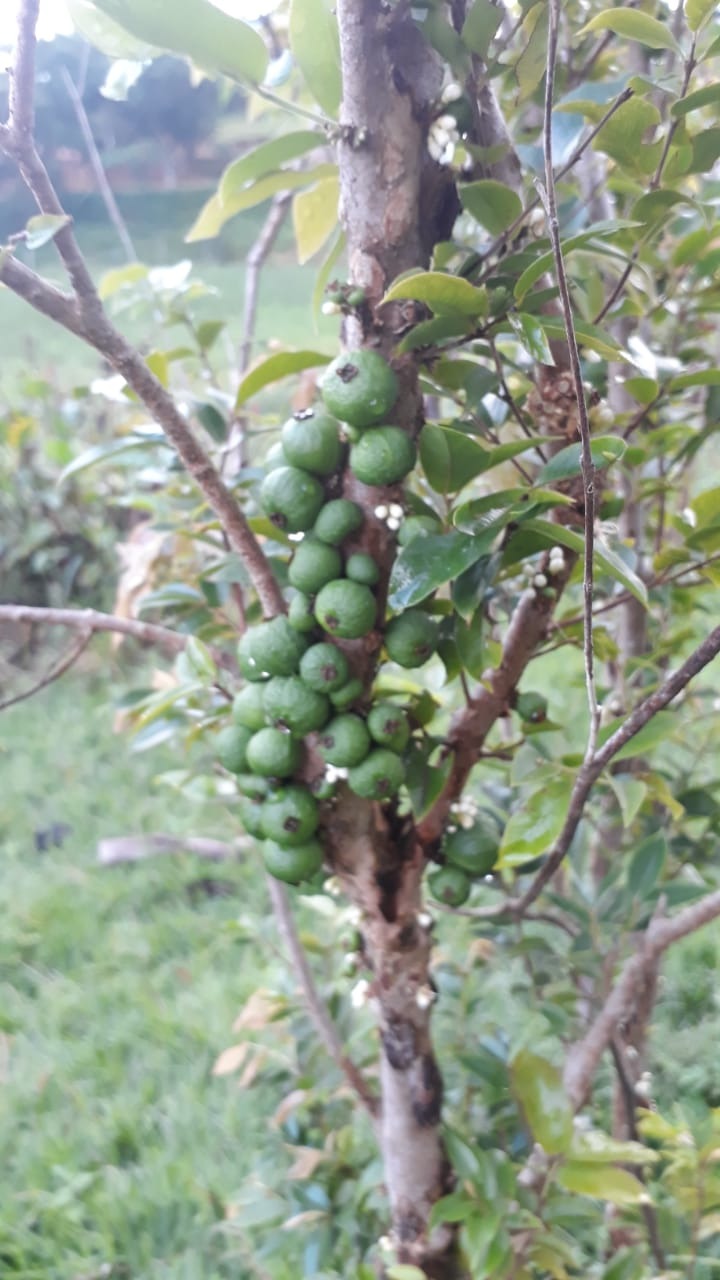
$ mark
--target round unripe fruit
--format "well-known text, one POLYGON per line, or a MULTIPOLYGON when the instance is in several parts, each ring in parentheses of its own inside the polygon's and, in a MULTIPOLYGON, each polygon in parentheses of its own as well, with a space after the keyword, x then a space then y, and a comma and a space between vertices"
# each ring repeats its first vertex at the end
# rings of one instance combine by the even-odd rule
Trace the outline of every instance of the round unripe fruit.
POLYGON ((330 364, 321 381, 321 391, 326 406, 333 415, 353 426, 362 428, 381 421, 385 418, 394 404, 399 391, 397 379, 391 367, 378 353, 367 349, 360 350, 340 355, 330 364))
POLYGON ((288 461, 285 456, 281 441, 276 441, 269 449, 263 461, 263 466, 266 473, 267 474, 281 466, 286 466, 288 461))
POLYGON ((366 799, 385 800, 395 794, 404 780, 404 767, 400 757, 386 748, 377 747, 357 766, 348 771, 348 785, 354 793, 366 799))
POLYGON ((247 762, 252 771, 263 776, 283 778, 289 776, 298 768, 301 758, 301 746, 291 735, 274 728, 264 728, 251 737, 247 750, 247 762))
POLYGON ((354 677, 339 689, 329 694, 334 707, 339 711, 343 711, 350 707, 363 693, 363 684, 359 677, 354 677))
POLYGON ((442 532, 441 522, 430 516, 411 516, 404 521, 398 531, 397 538, 399 545, 404 547, 415 538, 422 535, 436 535, 442 532))
POLYGON ((481 823, 477 823, 469 828, 459 828, 446 836, 443 847, 448 864, 460 868, 471 877, 481 877, 491 872, 497 859, 499 848, 499 843, 496 829, 491 830, 481 823))
POLYGON ((270 784, 267 779, 258 775, 247 773, 236 775, 236 785, 240 793, 245 797, 259 803, 270 793, 270 784))
POLYGON ((309 412, 292 418, 282 428, 282 445, 285 456, 289 464, 321 476, 328 476, 338 469, 341 460, 342 448, 337 420, 325 414, 309 412))
POLYGON ((361 507, 348 499, 341 498, 331 500, 323 506, 313 527, 313 535, 321 541, 334 546, 338 546, 352 533, 356 531, 361 527, 364 517, 361 507))
POLYGON ((372 708, 369 714, 367 723, 370 734, 374 741, 399 753, 403 751, 408 742, 410 730, 405 711, 389 703, 376 703, 372 708))
POLYGON ((326 775, 322 775, 313 780, 311 787, 311 793, 318 801, 328 801, 334 796, 336 788, 335 781, 326 775))
POLYGON ((258 839, 263 839, 265 835, 263 818, 264 802, 254 798, 244 797, 240 805, 238 811, 239 820, 247 834, 258 839))
POLYGON ((323 504, 324 492, 319 479, 296 467, 282 466, 267 474, 260 490, 260 503, 263 510, 275 527, 288 533, 306 531, 312 526, 323 504))
POLYGON ((253 735, 252 730, 240 724, 231 724, 222 729, 217 735, 215 741, 216 753, 219 763, 228 771, 234 773, 243 773, 247 766, 247 747, 253 735))
POLYGON ((284 846, 268 840, 263 847, 263 860, 266 870, 275 878, 292 885, 297 885, 304 881, 312 878, 321 868, 323 861, 323 849, 318 840, 310 840, 303 844, 293 847, 284 846))
POLYGON ((466 901, 470 893, 471 883, 469 877, 462 869, 452 866, 446 866, 438 869, 428 876, 428 886, 432 895, 437 901, 453 907, 459 907, 466 901))
POLYGON ((241 638, 238 648, 238 660, 241 671, 250 680, 262 680, 271 675, 292 675, 297 671, 302 655, 307 647, 307 642, 290 624, 286 617, 279 616, 249 629, 241 638))
POLYGON ((345 568, 346 576, 353 581, 369 586, 377 585, 380 575, 380 571, 374 559, 368 554, 359 552, 353 554, 348 557, 345 568))
POLYGON ((367 586, 347 580, 338 579, 327 584, 320 590, 315 603, 315 616, 323 629, 340 638, 349 639, 360 638, 372 630, 375 623, 377 607, 374 596, 367 586))
POLYGON ((300 674, 303 681, 311 689, 321 693, 330 693, 342 687, 348 680, 350 672, 346 657, 337 647, 327 642, 322 642, 310 647, 303 656, 300 665, 300 674))
POLYGON ((263 700, 263 691, 259 684, 248 684, 235 695, 232 706, 232 715, 235 722, 253 731, 261 729, 265 724, 265 718, 263 700))
POLYGON ((307 537, 300 543, 295 552, 289 568, 288 578, 291 585, 308 594, 314 595, 327 583, 338 577, 342 567, 341 555, 336 548, 327 545, 316 539, 307 537))
POLYGON ((318 742, 319 753, 326 763, 339 767, 350 767, 358 765, 368 754, 371 743, 370 735, 364 722, 357 715, 345 714, 336 717, 328 723, 319 737, 318 742))
POLYGON ((313 603, 310 597, 299 591, 291 601, 288 612, 288 620, 292 628, 301 633, 306 633, 314 630, 316 626, 313 608, 313 603))
POLYGON ((307 788, 299 786, 288 786, 273 793, 265 803, 263 809, 263 832, 266 837, 284 846, 295 846, 304 844, 314 833, 317 827, 319 814, 317 802, 307 788))
POLYGON ((364 432, 357 444, 353 445, 350 454, 350 467, 354 475, 362 482, 371 486, 392 485, 405 477, 414 467, 416 459, 416 447, 408 435, 397 426, 380 426, 364 432))
POLYGON ((299 676, 273 678, 263 687, 263 699, 265 715, 269 723, 276 726, 284 726, 295 736, 302 737, 322 727, 326 722, 330 713, 330 703, 324 695, 311 689, 299 676))
POLYGON ((421 609, 410 609, 402 614, 392 619, 388 625, 384 636, 386 649, 391 660, 406 668, 422 666, 435 651, 438 641, 438 624, 421 609))

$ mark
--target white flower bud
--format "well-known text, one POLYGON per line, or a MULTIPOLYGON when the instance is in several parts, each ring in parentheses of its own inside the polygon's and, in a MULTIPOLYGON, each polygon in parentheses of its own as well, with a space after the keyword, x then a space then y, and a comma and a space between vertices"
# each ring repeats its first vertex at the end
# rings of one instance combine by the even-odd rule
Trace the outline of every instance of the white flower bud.
POLYGON ((366 979, 361 979, 352 989, 350 998, 352 1006, 357 1009, 363 1007, 368 1001, 370 985, 366 979))
POLYGON ((327 300, 321 304, 321 311, 323 315, 329 316, 339 314, 341 310, 340 306, 336 303, 330 300, 327 300))
POLYGON ((534 576, 533 580, 533 584, 536 588, 540 589, 544 588, 548 585, 548 581, 546 575, 539 573, 534 576))

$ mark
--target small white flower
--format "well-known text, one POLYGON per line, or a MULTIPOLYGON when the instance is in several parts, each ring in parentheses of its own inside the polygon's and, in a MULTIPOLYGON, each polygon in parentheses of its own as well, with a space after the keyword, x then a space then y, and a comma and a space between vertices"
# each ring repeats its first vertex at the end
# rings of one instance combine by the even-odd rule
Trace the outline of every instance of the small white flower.
POLYGON ((375 509, 374 514, 380 520, 386 520, 389 514, 389 510, 387 506, 383 504, 379 504, 375 509))
POLYGON ((390 517, 387 521, 387 526, 390 531, 396 531, 400 528, 401 520, 394 518, 390 517))
POLYGON ((302 531, 297 533, 292 533, 288 535, 288 540, 297 543, 301 542, 304 538, 305 535, 302 531))
POLYGON ((352 1006, 357 1009, 362 1008, 368 1001, 370 985, 366 979, 361 979, 352 989, 350 998, 352 1006))
POLYGON ((429 930, 433 924, 433 917, 428 911, 422 911, 417 914, 416 918, 419 927, 425 930, 429 930))
POLYGON ((337 303, 330 300, 327 300, 322 303, 321 310, 322 314, 328 316, 339 314, 341 310, 340 306, 337 303))
POLYGON ((447 132, 448 136, 453 136, 457 131, 457 123, 454 116, 450 114, 446 114, 435 119, 435 129, 439 128, 447 132))
POLYGON ((682 513, 682 518, 693 528, 695 528, 697 524, 697 518, 695 513, 690 507, 686 507, 682 513))
POLYGON ((419 1009, 424 1010, 428 1009, 435 1001, 437 997, 435 992, 427 984, 418 989, 415 999, 415 1003, 419 1009))
POLYGON ((403 507, 397 503, 391 503, 389 507, 389 515, 394 518, 399 519, 403 518, 404 512, 403 507))
POLYGON ((463 94, 462 86, 456 82, 450 82, 443 90, 441 97, 442 103, 447 103, 459 100, 463 94))
POLYGON ((534 576, 533 580, 533 584, 536 588, 540 589, 544 588, 548 585, 548 581, 546 575, 539 573, 534 576))

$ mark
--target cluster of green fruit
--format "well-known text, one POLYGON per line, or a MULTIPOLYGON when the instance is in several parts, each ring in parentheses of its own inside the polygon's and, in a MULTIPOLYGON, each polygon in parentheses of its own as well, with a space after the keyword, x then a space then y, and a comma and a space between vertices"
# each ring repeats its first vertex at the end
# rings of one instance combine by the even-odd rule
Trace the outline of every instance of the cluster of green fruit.
POLYGON ((453 907, 461 906, 469 896, 473 881, 482 879, 493 870, 498 856, 501 832, 495 821, 490 816, 474 815, 466 827, 462 825, 448 829, 443 842, 444 864, 429 874, 428 885, 433 897, 438 901, 453 907))
POLYGON ((377 353, 365 350, 334 360, 323 380, 322 393, 327 412, 303 412, 288 421, 282 431, 282 456, 266 476, 260 490, 260 504, 273 525, 289 535, 304 535, 295 547, 287 576, 294 593, 288 613, 249 629, 240 640, 237 661, 246 683, 234 700, 231 723, 216 739, 218 761, 236 776, 242 796, 241 818, 247 831, 265 840, 263 856, 268 871, 291 884, 310 878, 321 868, 323 854, 316 833, 320 817, 319 802, 331 798, 335 770, 347 771, 347 784, 357 796, 382 802, 394 797, 405 779, 403 756, 412 729, 405 710, 389 702, 376 702, 367 712, 351 709, 363 698, 364 684, 352 671, 352 646, 342 645, 383 627, 383 643, 389 659, 408 669, 425 663, 438 643, 438 623, 423 610, 410 609, 382 623, 374 590, 381 574, 373 558, 361 550, 342 551, 345 543, 360 531, 365 517, 360 505, 336 495, 345 459, 344 437, 352 441, 347 465, 359 481, 374 487, 396 484, 412 470, 416 456, 414 443, 400 427, 383 423, 398 397, 398 382, 392 369, 377 353), (302 779, 307 736, 329 770, 311 788, 302 779))

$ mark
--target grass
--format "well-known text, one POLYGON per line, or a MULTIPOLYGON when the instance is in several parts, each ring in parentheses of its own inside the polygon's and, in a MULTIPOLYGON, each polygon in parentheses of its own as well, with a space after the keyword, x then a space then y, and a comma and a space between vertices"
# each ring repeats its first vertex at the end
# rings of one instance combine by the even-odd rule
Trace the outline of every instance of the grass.
POLYGON ((18 1280, 70 1280, 105 1275, 172 1280, 212 1280, 244 1274, 217 1225, 260 1148, 269 1149, 268 1120, 282 1094, 275 1080, 239 1094, 234 1077, 214 1078, 210 1071, 218 1053, 232 1041, 231 1022, 256 986, 283 982, 283 971, 267 928, 263 886, 252 864, 200 864, 189 856, 101 869, 94 860, 98 840, 105 836, 153 830, 228 835, 227 818, 208 805, 201 809, 148 787, 148 773, 172 764, 171 752, 132 756, 126 740, 113 737, 103 688, 75 676, 5 713, 0 721, 0 761, 3 777, 2 858, 0 865, 0 1148, 4 1152, 0 1201, 0 1275, 18 1280), (61 847, 38 853, 35 835, 57 822, 71 829, 61 847), (206 874, 226 880, 231 897, 189 893, 192 882, 206 874))

